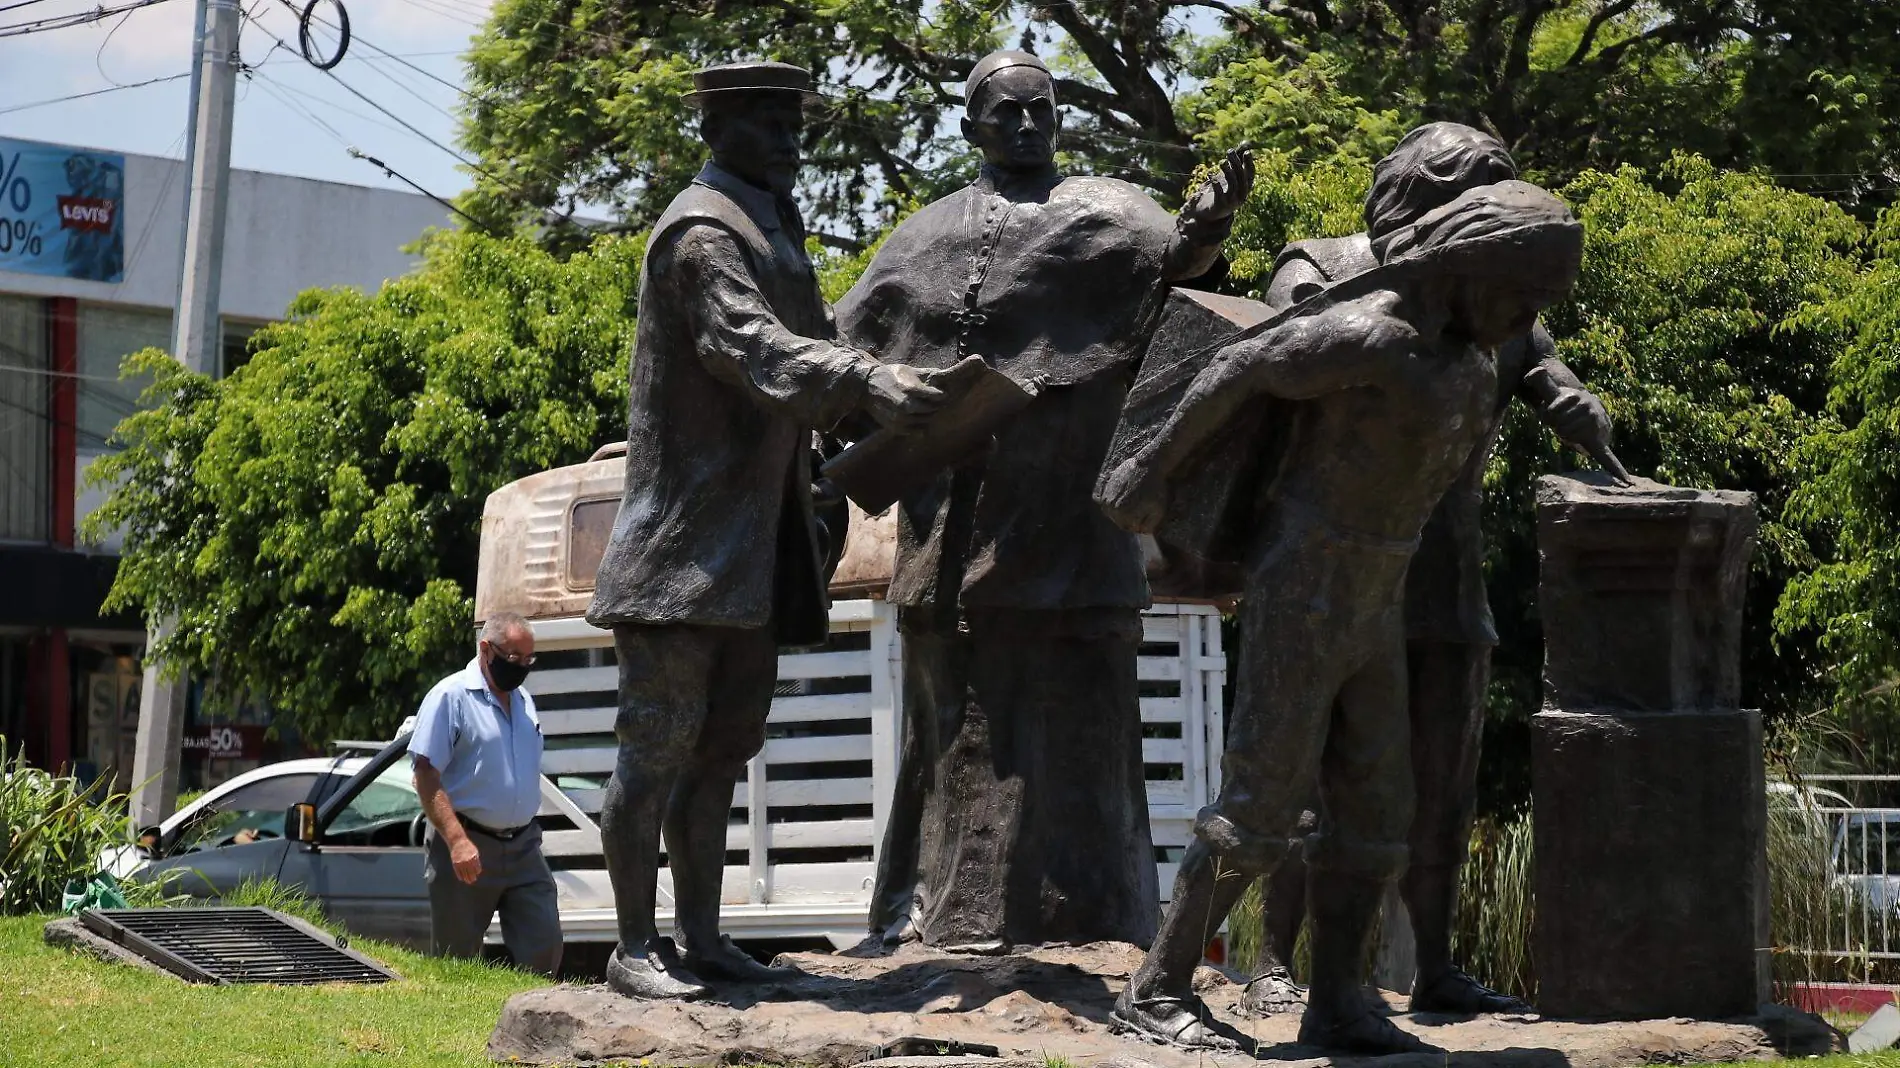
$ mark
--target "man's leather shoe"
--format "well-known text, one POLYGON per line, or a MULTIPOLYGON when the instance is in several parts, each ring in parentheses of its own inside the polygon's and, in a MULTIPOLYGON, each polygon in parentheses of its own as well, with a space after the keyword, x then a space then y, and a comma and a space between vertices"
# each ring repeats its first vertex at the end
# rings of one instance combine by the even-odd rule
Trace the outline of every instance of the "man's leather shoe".
POLYGON ((1369 1008, 1354 1016, 1340 1020, 1309 1004, 1298 1034, 1298 1043, 1328 1050, 1374 1056, 1413 1053, 1443 1053, 1440 1049, 1399 1028, 1388 1019, 1369 1008))
POLYGON ((1528 1003, 1518 998, 1492 990, 1457 968, 1451 968, 1433 977, 1420 977, 1414 988, 1407 1011, 1450 1014, 1525 1013, 1534 1011, 1528 1003))
POLYGON ((710 988, 681 963, 670 939, 658 939, 644 947, 646 952, 637 955, 628 953, 624 945, 616 948, 606 967, 606 981, 609 988, 626 997, 657 1000, 695 1000, 710 994, 710 988))
POLYGON ((804 973, 793 967, 772 967, 760 963, 737 947, 729 936, 722 935, 713 948, 703 951, 689 945, 681 956, 682 963, 695 974, 713 979, 740 982, 761 982, 784 981, 801 977, 804 973))

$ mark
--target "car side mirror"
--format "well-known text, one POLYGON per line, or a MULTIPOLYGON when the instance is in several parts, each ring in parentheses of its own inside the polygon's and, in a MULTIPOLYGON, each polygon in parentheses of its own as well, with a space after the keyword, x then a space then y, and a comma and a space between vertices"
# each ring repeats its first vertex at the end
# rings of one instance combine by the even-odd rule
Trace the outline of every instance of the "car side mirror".
POLYGON ((162 836, 161 828, 157 826, 150 826, 140 830, 135 837, 135 845, 140 854, 148 858, 155 857, 159 854, 162 836))
POLYGON ((316 806, 312 803, 304 802, 292 805, 287 812, 285 824, 287 837, 294 841, 307 844, 315 844, 318 839, 317 816, 316 806))

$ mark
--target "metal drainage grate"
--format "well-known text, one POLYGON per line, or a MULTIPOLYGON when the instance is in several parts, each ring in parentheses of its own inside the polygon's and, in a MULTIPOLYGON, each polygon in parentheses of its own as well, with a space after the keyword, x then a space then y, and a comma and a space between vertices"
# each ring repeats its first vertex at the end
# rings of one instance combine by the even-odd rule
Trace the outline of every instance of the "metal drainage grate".
POLYGON ((214 984, 258 984, 377 983, 397 978, 395 974, 363 955, 337 945, 333 937, 297 919, 262 907, 173 908, 88 910, 80 914, 81 922, 89 929, 191 982, 214 984))

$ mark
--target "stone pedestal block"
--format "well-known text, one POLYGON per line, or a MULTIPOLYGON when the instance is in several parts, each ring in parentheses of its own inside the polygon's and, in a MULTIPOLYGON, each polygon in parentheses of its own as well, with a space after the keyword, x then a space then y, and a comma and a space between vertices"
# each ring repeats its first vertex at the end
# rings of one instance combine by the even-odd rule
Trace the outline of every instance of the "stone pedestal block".
POLYGON ((1751 494, 1658 486, 1618 488, 1599 477, 1546 477, 1539 485, 1540 599, 1546 642, 1545 706, 1533 725, 1537 915, 1535 941, 1540 1007, 1551 1014, 1585 1017, 1722 1017, 1746 1014, 1767 999, 1767 898, 1760 718, 1740 706, 1739 664, 1742 599, 1757 523, 1751 494))
POLYGON ((1749 712, 1588 714, 1546 710, 1533 719, 1537 915, 1535 953, 1541 1011, 1557 1016, 1645 1019, 1680 1017, 1715 1019, 1746 1015, 1768 1000, 1764 812, 1759 715, 1749 712))

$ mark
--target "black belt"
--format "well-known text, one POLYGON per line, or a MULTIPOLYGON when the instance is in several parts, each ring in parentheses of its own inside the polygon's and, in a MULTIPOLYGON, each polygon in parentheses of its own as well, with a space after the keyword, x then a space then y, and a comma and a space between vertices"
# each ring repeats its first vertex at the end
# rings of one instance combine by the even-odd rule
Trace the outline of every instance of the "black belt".
POLYGON ((490 828, 458 812, 457 818, 465 827, 501 841, 510 841, 533 825, 532 823, 505 830, 490 828))

